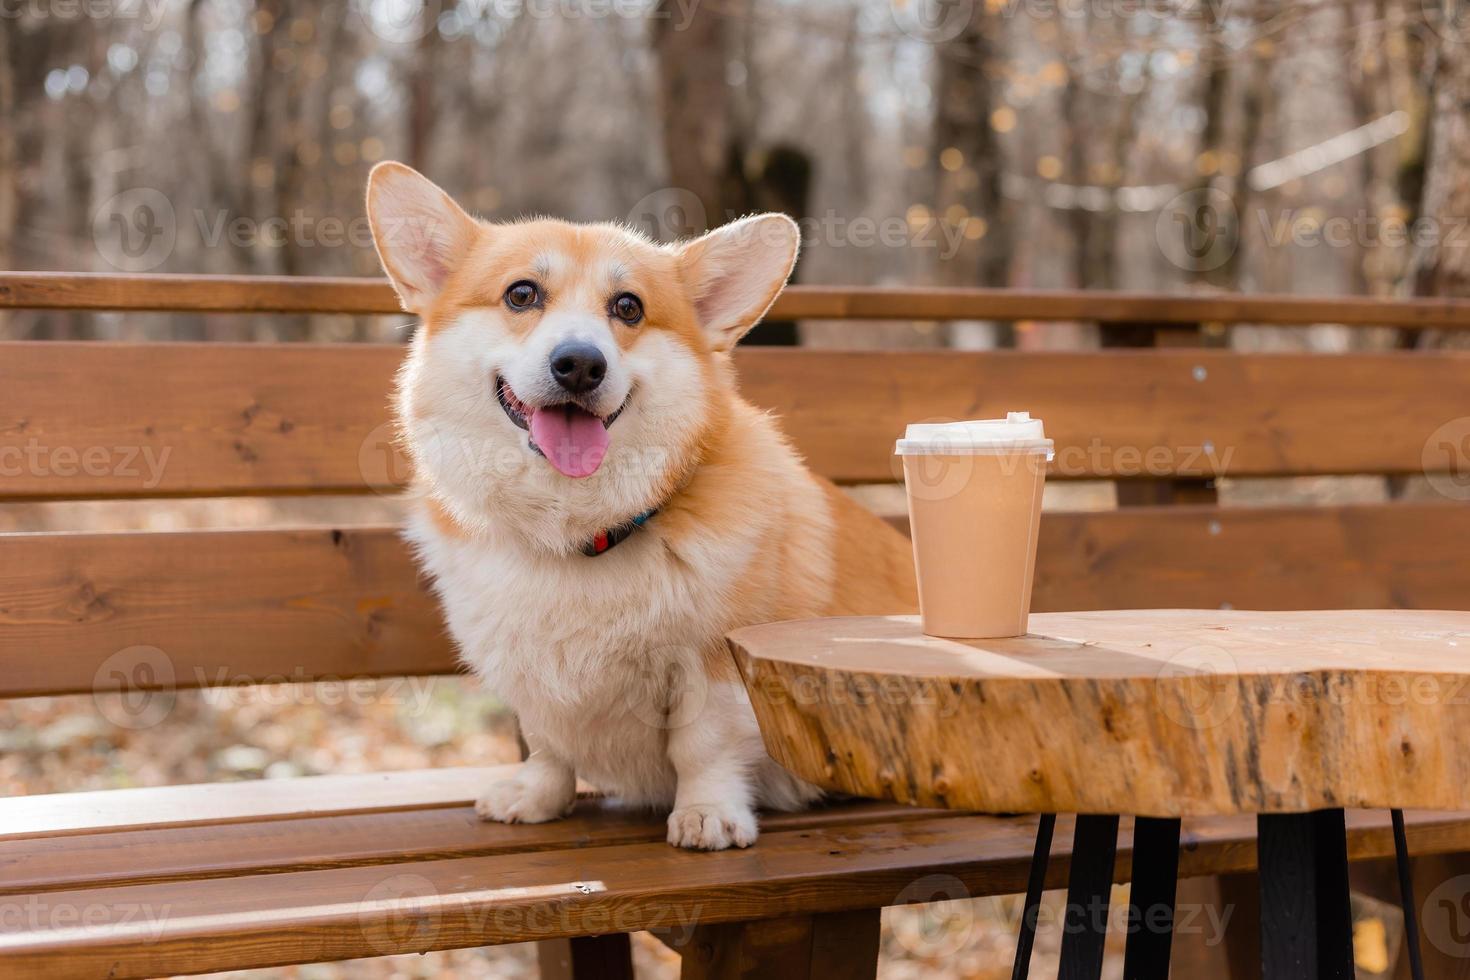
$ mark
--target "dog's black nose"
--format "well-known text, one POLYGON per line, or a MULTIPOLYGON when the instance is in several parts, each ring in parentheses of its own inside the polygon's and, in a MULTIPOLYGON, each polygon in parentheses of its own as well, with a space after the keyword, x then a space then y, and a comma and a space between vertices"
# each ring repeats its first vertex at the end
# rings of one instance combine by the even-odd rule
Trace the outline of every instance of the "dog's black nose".
POLYGON ((550 354, 550 366, 552 375, 563 388, 574 394, 584 394, 597 388, 605 377, 607 366, 606 358, 598 347, 588 342, 569 340, 558 344, 550 354))

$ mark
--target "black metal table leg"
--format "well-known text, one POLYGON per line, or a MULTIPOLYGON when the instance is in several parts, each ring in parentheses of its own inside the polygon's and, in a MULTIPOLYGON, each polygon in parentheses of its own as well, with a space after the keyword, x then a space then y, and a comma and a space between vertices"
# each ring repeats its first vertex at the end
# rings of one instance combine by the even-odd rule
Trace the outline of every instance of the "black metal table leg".
POLYGON ((1132 855, 1132 881, 1127 921, 1127 935, 1123 980, 1168 980, 1177 885, 1181 823, 1179 819, 1141 818, 1135 820, 1132 855))
POLYGON ((1058 980, 1098 980, 1102 968, 1119 820, 1117 816, 1079 815, 1076 824, 1070 870, 1058 980))
POLYGON ((1395 808, 1391 813, 1395 842, 1396 859, 1401 901, 1404 917, 1404 940, 1408 950, 1412 980, 1424 980, 1424 971, 1410 865, 1403 811, 1395 808))
POLYGON ((1027 980, 1042 896, 1044 889, 1056 819, 1055 814, 1041 814, 1039 820, 1036 839, 1028 880, 1011 980, 1027 980))
POLYGON ((1344 813, 1340 808, 1305 814, 1265 814, 1258 816, 1259 873, 1261 884, 1261 941, 1263 980, 1299 980, 1304 977, 1325 980, 1353 980, 1352 931, 1344 813))

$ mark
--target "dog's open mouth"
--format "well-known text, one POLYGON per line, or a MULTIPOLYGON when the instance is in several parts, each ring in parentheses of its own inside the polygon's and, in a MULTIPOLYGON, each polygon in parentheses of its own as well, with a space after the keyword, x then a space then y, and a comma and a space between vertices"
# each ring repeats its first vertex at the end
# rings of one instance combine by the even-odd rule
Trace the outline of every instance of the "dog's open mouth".
POLYGON ((529 432, 531 448, 545 457, 558 472, 572 478, 585 478, 596 472, 606 455, 610 441, 608 430, 627 406, 627 400, 607 417, 601 417, 574 403, 568 403, 537 408, 527 405, 518 398, 503 378, 496 376, 495 383, 497 398, 507 417, 518 427, 529 432))

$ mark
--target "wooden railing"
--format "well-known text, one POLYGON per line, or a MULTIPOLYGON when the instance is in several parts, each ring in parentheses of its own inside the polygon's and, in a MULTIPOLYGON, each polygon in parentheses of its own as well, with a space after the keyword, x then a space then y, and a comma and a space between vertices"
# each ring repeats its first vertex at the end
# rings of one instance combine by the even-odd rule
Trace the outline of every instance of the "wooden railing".
MULTIPOLYGON (((985 289, 837 287, 796 285, 786 289, 771 312, 773 318, 804 319, 1093 321, 1103 323, 1166 324, 1241 323, 1284 325, 1337 324, 1358 327, 1389 326, 1410 329, 1470 330, 1470 301, 1437 299, 1388 299, 1357 297, 1308 297, 1277 295, 1172 295, 1103 291, 1056 291, 985 289)), ((0 309, 43 309, 233 313, 292 313, 397 314, 401 309, 386 279, 165 275, 125 275, 0 272, 0 309)))

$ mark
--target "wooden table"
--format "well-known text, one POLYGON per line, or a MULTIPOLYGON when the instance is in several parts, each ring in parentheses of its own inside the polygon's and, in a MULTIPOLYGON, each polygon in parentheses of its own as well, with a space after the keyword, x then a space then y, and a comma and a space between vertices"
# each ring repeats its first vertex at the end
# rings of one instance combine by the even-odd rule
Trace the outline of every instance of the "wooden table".
POLYGON ((1060 978, 1095 978, 1100 974, 1119 815, 1136 815, 1125 977, 1167 978, 1181 816, 1257 813, 1264 980, 1354 976, 1343 808, 1393 809, 1411 959, 1419 971, 1416 918, 1407 884, 1401 808, 1470 809, 1470 613, 1403 611, 1265 612, 1160 610, 1032 615, 1027 637, 962 642, 924 636, 915 617, 859 617, 779 623, 737 630, 729 638, 772 756, 801 777, 830 789, 926 806, 1048 814, 1039 831, 1014 975, 1025 977, 1055 813, 1077 812, 1060 978))

